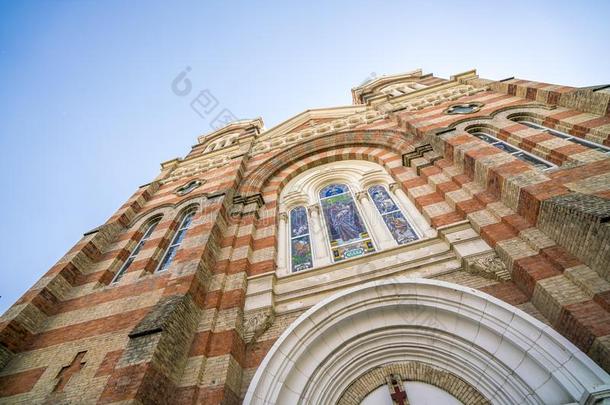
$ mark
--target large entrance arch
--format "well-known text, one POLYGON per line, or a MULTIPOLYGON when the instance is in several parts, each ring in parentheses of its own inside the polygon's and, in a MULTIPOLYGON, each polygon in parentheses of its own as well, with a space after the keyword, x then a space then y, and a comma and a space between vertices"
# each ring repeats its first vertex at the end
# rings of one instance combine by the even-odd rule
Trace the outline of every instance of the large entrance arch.
POLYGON ((419 364, 418 368, 435 370, 457 378, 477 395, 492 403, 505 404, 523 403, 542 404, 590 403, 608 389, 610 377, 588 357, 554 330, 514 307, 477 290, 435 280, 400 278, 369 283, 339 293, 322 301, 299 317, 277 340, 259 367, 250 385, 244 404, 334 404, 345 401, 344 396, 375 369, 403 364, 419 364))

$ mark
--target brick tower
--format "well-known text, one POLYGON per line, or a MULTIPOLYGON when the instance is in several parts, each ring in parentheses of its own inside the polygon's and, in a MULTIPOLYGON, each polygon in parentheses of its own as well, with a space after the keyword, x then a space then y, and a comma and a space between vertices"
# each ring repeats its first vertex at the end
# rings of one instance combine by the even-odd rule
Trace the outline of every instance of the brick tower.
POLYGON ((185 157, 163 162, 159 176, 139 189, 106 223, 88 233, 0 318, 0 403, 100 404, 338 404, 417 404, 417 398, 432 398, 449 403, 605 403, 610 395, 610 220, 610 87, 575 88, 515 79, 487 80, 470 71, 444 79, 417 71, 376 78, 352 89, 353 105, 305 111, 267 130, 260 119, 236 121, 200 138, 185 157))

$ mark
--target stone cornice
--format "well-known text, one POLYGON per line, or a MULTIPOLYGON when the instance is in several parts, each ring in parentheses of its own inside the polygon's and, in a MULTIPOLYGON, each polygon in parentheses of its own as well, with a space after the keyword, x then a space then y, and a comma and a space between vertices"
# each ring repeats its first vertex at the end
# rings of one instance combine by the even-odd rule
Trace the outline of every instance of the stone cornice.
POLYGON ((296 144, 304 140, 327 135, 333 132, 342 131, 383 119, 387 117, 387 114, 368 107, 359 106, 358 112, 332 121, 315 124, 305 129, 290 133, 283 137, 278 136, 270 139, 259 139, 251 151, 251 155, 256 155, 262 153, 296 144))
POLYGON ((241 120, 233 122, 211 133, 199 136, 198 139, 199 144, 201 144, 220 137, 227 134, 241 131, 245 131, 253 128, 260 131, 264 126, 263 119, 259 117, 254 119, 241 120))
POLYGON ((266 140, 287 134, 295 128, 311 120, 320 119, 335 118, 340 119, 366 110, 366 107, 361 105, 357 106, 341 106, 329 108, 313 109, 306 110, 280 123, 261 134, 258 140, 266 140))

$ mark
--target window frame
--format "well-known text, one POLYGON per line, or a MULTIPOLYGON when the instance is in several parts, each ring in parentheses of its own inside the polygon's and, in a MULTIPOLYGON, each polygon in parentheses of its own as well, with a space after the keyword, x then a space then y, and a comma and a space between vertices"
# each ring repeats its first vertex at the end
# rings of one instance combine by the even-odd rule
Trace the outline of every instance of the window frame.
POLYGON ((171 265, 174 260, 175 254, 171 259, 165 266, 164 263, 171 250, 175 247, 176 253, 181 245, 184 238, 183 236, 176 244, 176 240, 180 235, 183 230, 185 234, 189 230, 192 223, 192 219, 196 213, 196 208, 191 208, 186 211, 181 217, 180 224, 176 230, 172 238, 171 242, 166 249, 154 273, 161 273, 167 271, 171 265), (191 217, 191 221, 185 226, 185 222, 191 217))
POLYGON ((419 241, 423 239, 423 235, 419 231, 415 225, 410 221, 408 216, 401 207, 401 205, 392 195, 390 191, 388 186, 384 184, 377 183, 368 186, 365 191, 370 199, 376 213, 383 224, 390 233, 397 246, 402 246, 411 243, 419 241), (384 218, 385 214, 386 215, 392 214, 396 212, 402 213, 403 218, 408 222, 409 226, 416 236, 416 239, 403 243, 399 243, 390 229, 384 218), (377 205, 374 201, 370 191, 374 187, 382 187, 385 191, 390 200, 396 206, 395 210, 384 213, 382 213, 377 205))
POLYGON ((514 120, 517 122, 530 128, 537 129, 550 134, 558 138, 567 140, 585 147, 589 148, 589 149, 598 151, 605 154, 610 154, 610 147, 572 135, 565 133, 561 131, 538 124, 529 120, 514 120), (599 149, 603 149, 605 151, 600 151, 599 149))
POLYGON ((312 269, 316 267, 314 256, 315 257, 313 250, 313 243, 311 235, 310 216, 307 207, 304 205, 297 205, 290 209, 287 213, 288 219, 287 223, 288 227, 288 262, 290 270, 290 273, 296 273, 312 269), (293 266, 292 245, 293 239, 297 239, 305 236, 307 236, 309 240, 309 247, 311 258, 312 266, 301 270, 294 270, 293 266), (292 212, 300 208, 304 209, 307 222, 307 234, 299 235, 295 237, 292 236, 292 212))
POLYGON ((135 260, 144 245, 150 238, 156 227, 160 222, 163 216, 158 216, 148 221, 144 228, 146 229, 136 245, 133 249, 128 257, 115 274, 109 284, 116 284, 121 280, 128 269, 135 260))
POLYGON ((317 193, 317 204, 319 204, 320 210, 320 218, 326 244, 325 248, 329 251, 332 264, 343 262, 350 259, 354 259, 381 251, 376 240, 375 241, 374 234, 368 229, 371 225, 367 223, 366 217, 362 214, 362 208, 351 186, 348 181, 332 181, 325 184, 318 188, 317 193), (331 242, 331 238, 323 205, 322 200, 330 197, 321 198, 320 194, 322 190, 331 185, 342 185, 347 188, 347 192, 341 194, 349 194, 352 200, 364 228, 368 236, 367 238, 362 238, 358 240, 338 245, 335 247, 348 246, 353 244, 370 240, 373 246, 373 250, 369 252, 366 252, 359 256, 356 256, 339 260, 335 260, 333 252, 333 247, 331 242))
POLYGON ((518 147, 500 139, 486 132, 479 130, 471 130, 469 134, 486 143, 502 151, 511 155, 520 160, 529 164, 535 168, 542 171, 553 169, 559 167, 553 163, 541 158, 518 147), (549 166, 545 168, 541 168, 526 160, 520 158, 515 154, 522 153, 537 161, 549 166), (496 144, 501 144, 516 150, 514 152, 510 152, 501 148, 497 147, 496 144), (489 142, 476 135, 483 135, 489 138, 492 138, 496 142, 489 142))

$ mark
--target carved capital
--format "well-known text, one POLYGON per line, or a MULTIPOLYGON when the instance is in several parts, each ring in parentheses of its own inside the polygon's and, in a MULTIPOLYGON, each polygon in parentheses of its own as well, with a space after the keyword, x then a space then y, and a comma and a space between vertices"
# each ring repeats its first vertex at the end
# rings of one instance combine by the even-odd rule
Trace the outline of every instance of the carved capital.
POLYGON ((394 192, 398 190, 401 190, 401 186, 398 183, 394 182, 389 185, 389 190, 392 192, 394 192))
POLYGON ((317 204, 313 204, 307 207, 310 214, 311 215, 319 215, 321 209, 319 205, 317 204))
POLYGON ((280 212, 279 215, 280 222, 281 221, 287 222, 288 218, 288 216, 286 212, 280 212))
POLYGON ((358 200, 367 199, 369 199, 369 196, 367 191, 361 191, 356 193, 356 196, 358 200))

